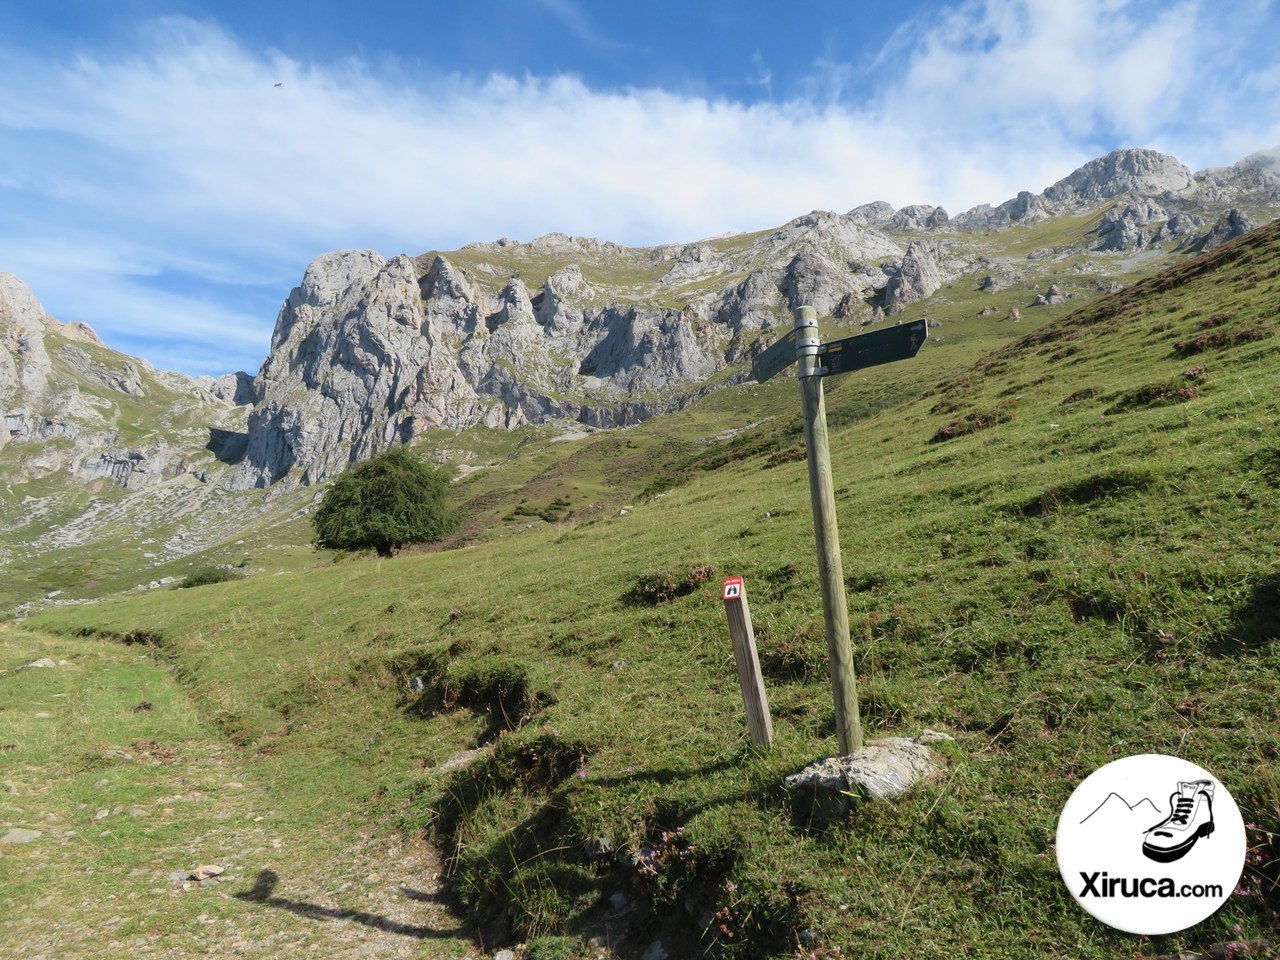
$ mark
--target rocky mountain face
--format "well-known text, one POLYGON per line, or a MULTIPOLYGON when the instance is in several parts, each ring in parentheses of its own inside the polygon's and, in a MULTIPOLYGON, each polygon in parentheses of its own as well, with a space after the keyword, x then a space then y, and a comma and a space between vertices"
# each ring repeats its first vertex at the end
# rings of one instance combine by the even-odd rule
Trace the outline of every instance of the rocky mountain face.
POLYGON ((62 323, 48 315, 32 291, 11 274, 0 273, 0 530, 0 565, 27 571, 43 557, 94 542, 117 554, 128 540, 143 541, 133 548, 142 558, 170 559, 190 554, 225 536, 244 519, 226 508, 226 485, 205 482, 225 466, 217 460, 217 439, 241 435, 247 408, 242 406, 248 377, 232 375, 215 380, 157 371, 142 359, 127 357, 106 347, 87 325, 62 323))
POLYGON ((923 250, 910 256, 890 237, 850 216, 815 212, 763 236, 648 249, 632 249, 554 234, 526 243, 475 244, 454 254, 385 259, 371 251, 348 251, 317 257, 280 311, 269 357, 256 379, 245 454, 230 478, 234 488, 316 482, 373 452, 434 427, 456 431, 477 425, 509 429, 525 424, 568 419, 592 428, 622 427, 678 408, 711 387, 709 381, 753 350, 762 331, 789 322, 790 308, 808 302, 835 316, 870 315, 870 305, 893 282, 901 288, 894 301, 916 298, 958 264, 923 250), (914 270, 926 265, 925 279, 913 282, 914 270))
POLYGON ((978 236, 1100 210, 1102 219, 1075 244, 1031 254, 1055 262, 1082 251, 1117 254, 1192 252, 1208 249, 1258 222, 1235 205, 1273 213, 1280 207, 1280 167, 1274 153, 1255 154, 1234 166, 1195 174, 1174 158, 1149 150, 1131 148, 1091 161, 1037 195, 1025 191, 996 207, 982 205, 951 218, 941 207, 918 204, 897 210, 880 200, 844 213, 815 212, 764 234, 642 249, 554 234, 523 244, 508 240, 472 245, 454 253, 385 259, 371 251, 343 251, 316 258, 280 311, 269 357, 254 382, 245 452, 229 481, 234 488, 313 484, 380 449, 435 427, 456 431, 480 424, 509 430, 526 423, 566 420, 597 428, 622 426, 679 408, 717 384, 739 381, 746 374, 740 362, 761 347, 762 334, 790 323, 790 308, 808 302, 824 315, 870 322, 902 314, 960 276, 985 266, 987 289, 997 290, 1023 279, 1015 264, 983 258, 978 236))
POLYGON ((214 457, 197 453, 210 441, 205 420, 219 418, 233 407, 240 378, 236 375, 199 381, 181 374, 156 371, 144 360, 124 356, 106 347, 89 326, 79 323, 63 324, 48 315, 34 294, 15 276, 0 272, 0 403, 0 450, 15 476, 38 479, 63 470, 85 483, 104 478, 129 490, 141 489, 213 462, 214 457), (173 429, 131 429, 128 407, 138 402, 164 405, 162 426, 173 429), (182 434, 187 421, 198 421, 185 440, 182 434))
POLYGON ((681 407, 709 390, 745 379, 748 360, 791 324, 791 309, 805 302, 848 326, 875 324, 911 311, 924 311, 940 289, 968 277, 984 295, 1026 290, 1025 300, 982 310, 1021 318, 1021 309, 1063 301, 1063 271, 1098 275, 1097 290, 1114 288, 1114 275, 1134 264, 1206 250, 1280 213, 1280 150, 1257 153, 1232 166, 1193 173, 1173 157, 1133 148, 1092 160, 1037 195, 1025 191, 997 206, 982 205, 952 217, 939 206, 867 203, 844 214, 816 211, 773 230, 648 249, 553 233, 524 244, 506 239, 449 252, 387 258, 373 251, 341 251, 317 257, 280 309, 269 355, 258 374, 199 380, 163 373, 107 349, 87 327, 52 320, 19 279, 0 273, 0 459, 10 477, 38 478, 62 471, 81 483, 107 482, 133 492, 187 476, 233 491, 257 488, 292 489, 317 483, 376 451, 436 428, 456 432, 478 425, 501 429, 552 421, 574 422, 584 428, 622 427, 681 407), (1013 256, 1005 252, 1007 230, 1035 228, 1068 216, 1081 225, 1070 241, 1013 256), (157 411, 153 419, 131 416, 140 405, 157 411))

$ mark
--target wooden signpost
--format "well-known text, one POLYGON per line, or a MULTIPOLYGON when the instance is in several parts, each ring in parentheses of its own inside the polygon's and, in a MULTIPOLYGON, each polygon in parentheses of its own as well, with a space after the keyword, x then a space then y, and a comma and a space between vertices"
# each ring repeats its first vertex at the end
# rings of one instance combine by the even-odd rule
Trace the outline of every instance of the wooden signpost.
POLYGON ((736 576, 725 579, 722 596, 726 611, 745 709, 749 733, 753 744, 768 747, 772 738, 771 718, 762 679, 743 578, 736 576))
POLYGON ((801 388, 811 501, 822 591, 831 683, 835 707, 836 730, 842 755, 850 755, 861 749, 863 741, 852 656, 828 440, 822 377, 914 357, 928 336, 924 319, 825 344, 818 339, 816 312, 810 305, 796 308, 794 330, 759 356, 752 368, 757 380, 762 383, 790 365, 781 361, 793 344, 801 388))

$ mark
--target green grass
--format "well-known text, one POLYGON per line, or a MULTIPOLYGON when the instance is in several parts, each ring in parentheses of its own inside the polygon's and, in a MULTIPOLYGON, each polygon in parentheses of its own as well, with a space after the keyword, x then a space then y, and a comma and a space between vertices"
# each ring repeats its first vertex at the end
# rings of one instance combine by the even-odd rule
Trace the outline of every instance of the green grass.
POLYGON ((370 844, 361 823, 336 814, 331 799, 289 787, 296 778, 324 779, 315 757, 306 773, 294 769, 298 757, 246 756, 209 724, 147 645, 52 637, 10 628, 0 632, 0 816, 4 833, 15 827, 40 831, 34 842, 4 846, 0 866, 0 899, 11 907, 0 921, 0 952, 7 956, 173 956, 216 952, 246 956, 333 956, 336 926, 362 956, 380 956, 420 939, 419 957, 461 956, 469 952, 469 937, 442 924, 429 935, 418 929, 425 915, 394 884, 422 889, 431 878, 403 872, 418 864, 393 846, 370 844), (218 879, 196 884, 185 877, 207 863, 224 869, 218 879), (274 876, 272 897, 254 896, 268 876, 274 876), (44 657, 53 666, 26 666, 44 657))
POLYGON ((898 802, 860 804, 846 821, 818 823, 780 788, 783 777, 835 748, 804 462, 768 463, 799 434, 795 380, 724 389, 684 412, 632 430, 563 443, 531 441, 511 474, 477 474, 469 489, 502 512, 523 499, 537 511, 655 482, 654 457, 664 456, 665 495, 568 523, 536 520, 523 533, 390 560, 347 558, 307 570, 225 584, 51 611, 35 619, 40 629, 110 639, 147 639, 189 690, 198 714, 271 775, 284 816, 309 806, 328 818, 361 817, 383 835, 429 836, 447 858, 457 903, 490 943, 526 941, 551 955, 589 954, 585 938, 622 923, 638 949, 662 935, 673 955, 796 956, 802 930, 822 949, 886 958, 1158 955, 1250 936, 1276 937, 1275 835, 1250 834, 1262 860, 1259 887, 1183 935, 1139 938, 1101 926, 1071 902, 1052 857, 1057 815, 1076 784, 1104 762, 1141 751, 1183 755, 1219 776, 1260 830, 1280 830, 1275 703, 1280 701, 1280 454, 1274 430, 1280 410, 1280 226, 1188 262, 1031 330, 993 323, 929 346, 913 361, 831 380, 832 453, 863 719, 870 736, 941 728, 955 735, 944 779, 898 802), (745 576, 778 739, 767 753, 749 747, 716 577, 745 576), (635 602, 647 584, 696 582, 710 566, 712 580, 659 602, 635 602), (715 417, 736 428, 769 418, 730 439, 699 444, 715 417), (464 747, 483 750, 468 768, 442 772, 440 763, 464 747), (607 903, 621 892, 635 910, 619 919, 607 903))

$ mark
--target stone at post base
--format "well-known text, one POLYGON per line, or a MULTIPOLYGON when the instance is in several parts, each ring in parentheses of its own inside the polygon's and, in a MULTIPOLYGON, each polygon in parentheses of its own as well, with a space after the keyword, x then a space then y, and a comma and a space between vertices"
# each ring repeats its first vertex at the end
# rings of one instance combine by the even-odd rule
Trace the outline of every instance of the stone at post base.
POLYGON ((825 758, 810 765, 800 772, 785 778, 784 785, 795 799, 806 798, 812 803, 808 812, 810 821, 823 822, 846 815, 857 801, 864 799, 887 799, 904 794, 918 784, 935 780, 941 773, 946 761, 931 750, 928 744, 953 738, 944 733, 925 729, 918 738, 890 737, 868 742, 854 755, 825 758))

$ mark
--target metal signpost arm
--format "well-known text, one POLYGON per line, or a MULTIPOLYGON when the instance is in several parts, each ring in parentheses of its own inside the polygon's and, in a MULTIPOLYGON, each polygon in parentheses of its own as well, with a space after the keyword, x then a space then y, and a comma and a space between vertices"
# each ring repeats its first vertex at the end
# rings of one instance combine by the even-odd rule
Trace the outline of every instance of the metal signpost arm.
POLYGON ((823 601, 830 674, 834 699, 836 728, 841 754, 848 756, 861 749, 863 740, 852 655, 846 595, 844 587, 822 381, 819 365, 819 344, 815 309, 808 305, 795 310, 795 346, 802 397, 810 490, 823 601))

